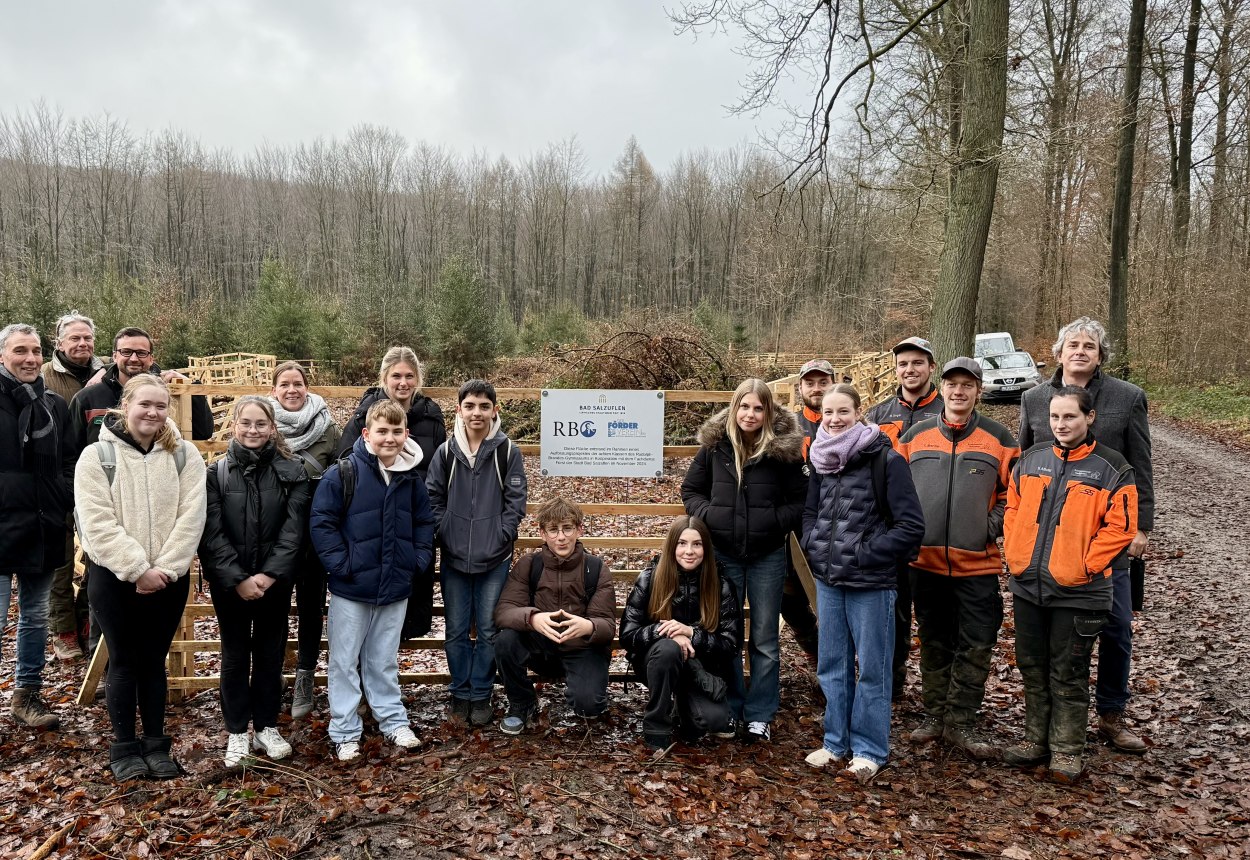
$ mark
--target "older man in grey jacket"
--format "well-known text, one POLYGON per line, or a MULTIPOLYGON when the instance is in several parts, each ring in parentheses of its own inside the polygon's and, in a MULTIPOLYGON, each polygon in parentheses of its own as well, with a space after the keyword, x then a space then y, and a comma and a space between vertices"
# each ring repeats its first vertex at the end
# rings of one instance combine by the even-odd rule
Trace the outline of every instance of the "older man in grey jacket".
MULTIPOLYGON (((1049 384, 1035 387, 1022 396, 1019 439, 1022 450, 1054 438, 1049 425, 1049 402, 1054 391, 1067 384, 1086 388, 1093 395, 1095 414, 1093 432, 1098 441, 1122 454, 1134 470, 1138 494, 1138 532, 1127 551, 1127 556, 1142 557, 1153 525, 1154 499, 1150 433, 1145 392, 1136 385, 1102 373, 1101 368, 1111 357, 1110 345, 1104 326, 1088 317, 1081 317, 1061 329, 1052 349, 1059 366, 1049 384)), ((1147 749, 1146 743, 1126 726, 1123 715, 1130 697, 1129 687, 1132 641, 1131 588, 1126 556, 1113 562, 1113 610, 1100 635, 1097 683, 1095 701, 1099 717, 1099 733, 1120 751, 1140 754, 1147 749)))

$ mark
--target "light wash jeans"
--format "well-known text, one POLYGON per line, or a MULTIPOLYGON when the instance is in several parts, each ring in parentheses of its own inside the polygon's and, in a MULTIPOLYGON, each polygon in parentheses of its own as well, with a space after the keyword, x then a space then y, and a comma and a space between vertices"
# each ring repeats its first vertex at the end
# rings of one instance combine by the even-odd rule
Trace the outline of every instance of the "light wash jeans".
POLYGON ((357 710, 363 693, 383 734, 388 735, 411 724, 400 694, 397 655, 406 608, 406 600, 382 606, 331 596, 327 619, 328 651, 328 696, 331 715, 328 735, 333 743, 359 740, 362 733, 362 722, 357 710))
POLYGON ((819 636, 817 676, 826 699, 823 747, 838 757, 860 756, 882 766, 888 758, 891 711, 892 673, 896 592, 892 589, 858 589, 827 585, 817 579, 816 584, 819 636))
POLYGON ((750 689, 746 690, 741 657, 734 661, 735 671, 727 696, 732 717, 745 722, 771 722, 779 706, 780 684, 780 657, 779 634, 780 610, 787 570, 785 551, 784 546, 760 558, 746 562, 718 552, 715 555, 719 572, 734 584, 740 610, 746 598, 750 605, 749 636, 747 648, 751 677, 750 689))
POLYGON ((443 599, 445 610, 445 651, 451 680, 450 691, 454 697, 475 702, 490 699, 496 674, 493 640, 495 633, 494 611, 509 573, 511 558, 486 573, 468 574, 456 570, 448 564, 443 564, 441 570, 443 599), (476 641, 469 639, 469 629, 476 626, 476 641))
POLYGON ((0 574, 0 647, 3 647, 3 627, 6 622, 12 594, 12 581, 16 576, 19 605, 19 616, 16 635, 16 688, 39 690, 42 686, 42 673, 45 663, 45 651, 47 636, 49 597, 54 571, 48 571, 37 575, 0 574))

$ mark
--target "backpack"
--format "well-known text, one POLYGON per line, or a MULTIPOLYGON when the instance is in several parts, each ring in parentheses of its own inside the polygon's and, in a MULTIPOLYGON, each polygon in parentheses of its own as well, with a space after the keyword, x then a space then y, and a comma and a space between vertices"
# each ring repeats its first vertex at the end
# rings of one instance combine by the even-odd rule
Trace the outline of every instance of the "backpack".
MULTIPOLYGON (((584 585, 585 597, 588 609, 598 585, 603 566, 603 560, 584 551, 584 585)), ((529 586, 531 603, 533 602, 543 571, 543 556, 541 551, 535 555, 530 572, 529 586)))
MULTIPOLYGON (((215 463, 219 491, 224 491, 228 478, 229 473, 228 456, 223 456, 215 463)), ((282 480, 279 473, 279 486, 283 501, 287 500, 290 494, 290 490, 287 482, 282 480)), ((309 461, 315 464, 315 460, 309 461)))
POLYGON ((353 498, 356 484, 356 472, 354 464, 349 457, 343 457, 337 461, 342 487, 342 503, 340 521, 345 518, 353 498))
MULTIPOLYGON (((506 445, 500 445, 495 448, 493 456, 498 481, 501 491, 504 487, 505 466, 500 462, 500 450, 506 447, 507 453, 504 460, 509 459, 513 444, 510 438, 506 440, 506 445)), ((451 464, 447 473, 447 487, 449 487, 453 478, 457 461, 450 453, 451 437, 443 443, 442 448, 445 459, 449 459, 451 464)))

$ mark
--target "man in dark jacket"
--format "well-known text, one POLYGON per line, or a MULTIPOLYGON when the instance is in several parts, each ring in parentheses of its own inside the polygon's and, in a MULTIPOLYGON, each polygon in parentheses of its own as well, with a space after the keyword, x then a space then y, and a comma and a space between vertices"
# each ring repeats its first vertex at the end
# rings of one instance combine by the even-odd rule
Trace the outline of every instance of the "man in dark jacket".
POLYGON ((1039 385, 1021 396, 1020 442, 1022 450, 1054 438, 1049 425, 1049 402, 1054 391, 1068 384, 1086 388, 1094 398, 1093 434, 1100 444, 1119 452, 1133 469, 1138 495, 1138 530, 1125 555, 1118 558, 1112 570, 1113 600, 1110 616, 1099 634, 1098 670, 1095 696, 1099 733, 1117 750, 1138 754, 1146 752, 1147 744, 1125 724, 1125 710, 1130 698, 1129 684, 1132 646, 1132 604, 1128 557, 1141 558, 1147 545, 1154 519, 1154 496, 1150 433, 1146 395, 1140 387, 1103 373, 1100 368, 1110 359, 1111 346, 1103 325, 1084 316, 1062 328, 1051 350, 1059 365, 1049 385, 1039 385))
MULTIPOLYGON (((95 356, 95 325, 93 320, 74 310, 57 319, 55 348, 52 358, 42 365, 41 374, 48 389, 61 396, 68 404, 93 376, 104 369, 104 362, 95 356)), ((60 660, 74 660, 82 657, 82 645, 79 641, 78 628, 79 615, 85 619, 87 610, 86 589, 82 589, 77 608, 73 585, 74 564, 72 523, 66 522, 66 562, 54 572, 49 601, 49 625, 54 654, 60 660)))
POLYGON ((907 457, 924 513, 925 535, 912 571, 913 596, 921 641, 920 664, 925 718, 911 734, 912 741, 925 742, 943 738, 975 759, 996 758, 1000 750, 975 729, 1003 613, 999 576, 1003 566, 996 540, 1001 536, 1009 478, 1020 451, 1008 428, 975 411, 981 392, 981 366, 973 358, 958 357, 945 364, 942 374, 943 415, 916 424, 900 441, 901 452, 907 457))
POLYGON ((19 615, 17 634, 16 684, 10 708, 15 720, 31 728, 54 729, 60 720, 50 712, 40 696, 47 634, 48 597, 54 570, 64 562, 66 521, 71 505, 75 452, 69 432, 69 414, 63 398, 47 390, 40 372, 42 353, 39 336, 32 326, 13 323, 0 331, 0 604, 7 616, 14 576, 17 580, 19 615))
MULTIPOLYGON (((896 395, 886 399, 867 410, 864 420, 879 425, 898 451, 900 438, 918 422, 941 415, 945 404, 932 381, 936 361, 932 346, 927 339, 914 336, 903 340, 893 347, 895 358, 895 374, 899 385, 896 395)), ((909 568, 905 567, 899 571, 897 597, 895 608, 895 640, 893 658, 893 697, 896 702, 902 697, 906 681, 906 669, 912 642, 912 594, 909 568)))
MULTIPOLYGON (((100 427, 106 413, 120 403, 123 388, 132 376, 144 373, 158 375, 167 383, 190 381, 184 375, 172 370, 161 370, 153 361, 154 344, 150 335, 141 328, 128 327, 120 330, 113 339, 113 364, 100 372, 71 400, 70 409, 77 448, 80 452, 98 439, 100 427)), ((211 440, 214 430, 214 423, 210 405, 205 396, 194 396, 192 400, 192 440, 211 440)))

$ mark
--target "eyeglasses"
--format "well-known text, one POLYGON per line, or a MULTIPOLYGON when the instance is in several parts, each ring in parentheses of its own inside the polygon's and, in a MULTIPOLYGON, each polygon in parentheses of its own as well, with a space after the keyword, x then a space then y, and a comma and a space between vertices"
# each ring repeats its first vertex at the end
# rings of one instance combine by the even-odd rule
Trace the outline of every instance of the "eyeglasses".
POLYGON ((115 351, 124 358, 138 357, 136 358, 147 358, 153 355, 150 350, 136 349, 130 349, 120 348, 115 351))
POLYGON ((573 525, 562 525, 545 529, 549 534, 558 534, 562 536, 572 536, 577 533, 578 527, 573 525))

